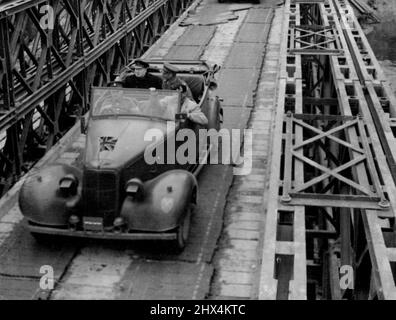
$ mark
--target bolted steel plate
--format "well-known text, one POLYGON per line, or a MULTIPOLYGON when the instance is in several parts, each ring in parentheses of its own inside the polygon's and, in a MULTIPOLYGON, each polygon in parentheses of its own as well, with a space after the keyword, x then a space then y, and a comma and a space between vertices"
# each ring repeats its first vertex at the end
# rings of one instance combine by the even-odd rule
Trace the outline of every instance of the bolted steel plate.
POLYGON ((216 27, 214 26, 189 26, 186 32, 177 40, 176 45, 177 46, 188 46, 207 45, 213 36, 216 29, 216 27))
POLYGON ((272 15, 272 8, 262 9, 263 8, 260 8, 256 9, 250 9, 247 17, 245 22, 248 23, 271 23, 272 15))
POLYGON ((248 43, 252 42, 253 43, 263 43, 267 42, 267 40, 271 25, 270 24, 248 23, 242 26, 239 32, 237 39, 238 42, 248 43))
POLYGON ((231 50, 224 68, 258 68, 260 63, 262 60, 265 49, 263 44, 242 43, 235 43, 231 50))
POLYGON ((245 106, 253 106, 253 91, 255 91, 258 74, 258 70, 253 68, 251 69, 238 69, 234 68, 232 69, 224 69, 219 77, 217 94, 224 100, 223 104, 225 105, 242 107, 245 106))

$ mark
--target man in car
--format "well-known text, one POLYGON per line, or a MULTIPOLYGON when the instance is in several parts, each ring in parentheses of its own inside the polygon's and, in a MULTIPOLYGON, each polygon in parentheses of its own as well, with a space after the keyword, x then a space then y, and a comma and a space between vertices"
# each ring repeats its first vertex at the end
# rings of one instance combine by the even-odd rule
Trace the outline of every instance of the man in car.
MULTIPOLYGON (((208 119, 202 111, 197 103, 193 100, 188 97, 187 91, 188 87, 183 83, 179 83, 179 87, 174 88, 180 92, 181 106, 180 113, 186 114, 187 119, 197 124, 204 126, 208 124, 208 119)), ((160 104, 167 112, 169 116, 174 113, 175 109, 174 108, 175 101, 173 96, 168 96, 160 100, 160 104)))
POLYGON ((145 61, 141 59, 135 59, 132 65, 133 69, 128 69, 134 73, 127 72, 122 74, 115 79, 116 83, 117 82, 121 81, 124 88, 142 88, 146 89, 151 88, 162 89, 162 79, 159 77, 152 74, 148 72, 149 64, 145 61))
POLYGON ((187 97, 194 101, 191 90, 190 89, 186 82, 176 75, 178 71, 179 73, 179 69, 175 66, 170 63, 166 62, 165 62, 163 66, 162 74, 163 78, 162 89, 175 90, 179 88, 181 84, 185 85, 187 89, 187 97))

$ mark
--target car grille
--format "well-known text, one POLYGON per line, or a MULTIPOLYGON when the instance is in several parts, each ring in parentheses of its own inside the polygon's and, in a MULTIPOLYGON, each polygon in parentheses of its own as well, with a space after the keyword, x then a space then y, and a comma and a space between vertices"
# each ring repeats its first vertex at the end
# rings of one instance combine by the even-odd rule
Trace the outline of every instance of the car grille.
POLYGON ((119 194, 119 182, 117 173, 113 171, 93 170, 85 170, 83 180, 83 195, 85 211, 84 216, 102 217, 103 219, 104 226, 111 226, 117 214, 119 202, 118 196, 119 194))

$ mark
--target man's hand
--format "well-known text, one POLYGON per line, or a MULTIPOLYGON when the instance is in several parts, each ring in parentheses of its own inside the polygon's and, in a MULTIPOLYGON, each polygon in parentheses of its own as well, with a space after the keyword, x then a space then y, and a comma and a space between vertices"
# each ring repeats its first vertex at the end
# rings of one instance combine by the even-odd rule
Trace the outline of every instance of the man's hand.
POLYGON ((186 113, 178 113, 175 115, 176 119, 176 120, 185 121, 188 117, 186 113))
POLYGON ((127 76, 132 75, 134 74, 133 70, 129 69, 131 68, 127 68, 116 77, 115 81, 124 81, 127 76))

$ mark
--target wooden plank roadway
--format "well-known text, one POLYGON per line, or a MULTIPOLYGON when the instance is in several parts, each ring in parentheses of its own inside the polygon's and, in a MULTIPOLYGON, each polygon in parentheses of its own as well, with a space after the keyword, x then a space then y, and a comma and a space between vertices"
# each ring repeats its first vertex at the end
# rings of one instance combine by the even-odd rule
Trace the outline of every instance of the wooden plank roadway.
MULTIPOLYGON (((274 12, 276 1, 265 1, 261 8, 250 10, 238 35, 238 44, 244 46, 251 44, 256 45, 255 41, 260 44, 262 48, 254 48, 259 51, 259 56, 265 55, 262 68, 255 67, 255 63, 261 62, 254 59, 241 59, 241 65, 236 64, 237 59, 231 54, 225 65, 236 71, 246 70, 246 72, 250 71, 250 86, 244 86, 245 101, 254 100, 254 108, 250 108, 249 103, 241 105, 245 113, 252 111, 247 128, 254 130, 250 141, 244 143, 252 143, 253 152, 252 163, 252 170, 249 175, 235 177, 232 187, 228 195, 225 216, 224 229, 215 258, 215 277, 211 286, 210 299, 258 299, 258 282, 260 266, 260 252, 262 245, 263 230, 265 215, 263 208, 266 200, 263 194, 267 188, 268 162, 270 155, 269 149, 275 105, 276 89, 280 46, 279 27, 282 23, 283 11, 282 6, 274 12), (253 34, 246 38, 246 30, 250 29, 252 25, 258 26, 262 33, 256 33, 254 38, 253 34), (251 89, 257 86, 252 83, 259 81, 256 94, 251 89), (271 17, 267 19, 254 20, 258 17, 271 17)), ((227 112, 241 109, 234 105, 226 108, 227 112)))

